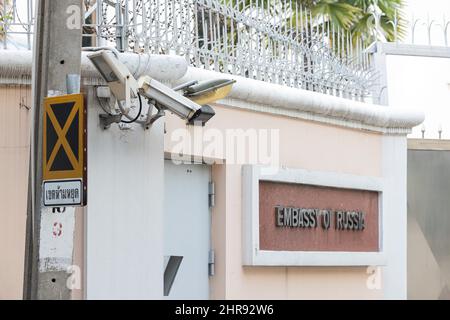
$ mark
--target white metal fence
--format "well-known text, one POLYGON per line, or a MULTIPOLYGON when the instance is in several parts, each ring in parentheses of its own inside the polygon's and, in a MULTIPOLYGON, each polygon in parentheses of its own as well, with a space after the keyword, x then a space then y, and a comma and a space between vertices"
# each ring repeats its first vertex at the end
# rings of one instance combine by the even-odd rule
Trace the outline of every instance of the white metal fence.
POLYGON ((97 0, 89 7, 85 33, 86 39, 90 37, 93 44, 100 46, 114 44, 119 50, 165 54, 172 53, 185 56, 191 65, 224 73, 234 74, 269 82, 361 100, 370 95, 376 77, 369 65, 369 54, 364 51, 366 45, 362 39, 356 41, 356 45, 351 45, 351 35, 313 18, 309 12, 292 0, 261 1, 225 0, 137 0, 119 1, 97 0))
POLYGON ((0 0, 0 48, 5 49, 12 47, 31 50, 32 46, 32 41, 34 26, 34 10, 35 0, 0 0))
POLYGON ((410 19, 409 24, 409 37, 406 41, 411 44, 416 44, 434 46, 443 46, 448 47, 450 44, 449 34, 450 30, 450 21, 444 14, 441 19, 434 19, 429 16, 419 18, 414 16, 410 19))
MULTIPOLYGON (((353 35, 336 28, 322 20, 314 19, 309 12, 293 0, 85 0, 85 21, 83 30, 85 46, 115 46, 118 50, 162 54, 176 54, 185 56, 192 66, 256 79, 358 100, 366 99, 376 87, 377 76, 370 66, 370 56, 365 49, 370 45, 362 38, 352 41, 353 35)), ((13 46, 31 49, 35 0, 0 0, 2 16, 7 18, 0 20, 0 47, 7 48, 13 46)), ((421 22, 413 22, 411 26, 414 31, 421 26, 421 22)), ((446 40, 449 23, 444 22, 443 29, 446 40)), ((437 23, 433 22, 431 28, 439 27, 437 23)))

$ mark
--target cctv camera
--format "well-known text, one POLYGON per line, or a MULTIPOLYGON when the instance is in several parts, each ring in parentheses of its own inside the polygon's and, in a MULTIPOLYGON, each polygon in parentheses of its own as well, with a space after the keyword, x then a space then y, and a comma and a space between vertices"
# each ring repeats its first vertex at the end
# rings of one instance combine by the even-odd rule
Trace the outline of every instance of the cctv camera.
POLYGON ((136 80, 125 65, 116 58, 112 51, 106 50, 102 50, 89 55, 88 57, 107 83, 110 88, 112 93, 119 103, 125 101, 125 109, 128 110, 131 104, 131 99, 136 98, 138 89, 137 81, 136 80))
POLYGON ((159 82, 147 76, 144 76, 139 79, 138 85, 140 89, 140 94, 148 98, 157 102, 157 104, 165 109, 169 110, 181 118, 186 120, 190 124, 199 124, 203 125, 211 119, 215 114, 214 110, 209 106, 201 106, 159 82))
MULTIPOLYGON (((209 106, 201 106, 159 82, 147 76, 141 77, 138 82, 129 71, 127 67, 121 62, 117 58, 111 51, 106 50, 102 50, 89 55, 88 57, 110 87, 111 91, 118 101, 126 101, 126 108, 129 110, 131 98, 140 95, 154 102, 156 106, 162 110, 169 110, 181 118, 186 120, 188 124, 204 124, 212 118, 215 114, 214 110, 209 106)), ((149 114, 146 124, 151 123, 154 118, 149 114)), ((159 113, 158 116, 163 113, 159 113)))

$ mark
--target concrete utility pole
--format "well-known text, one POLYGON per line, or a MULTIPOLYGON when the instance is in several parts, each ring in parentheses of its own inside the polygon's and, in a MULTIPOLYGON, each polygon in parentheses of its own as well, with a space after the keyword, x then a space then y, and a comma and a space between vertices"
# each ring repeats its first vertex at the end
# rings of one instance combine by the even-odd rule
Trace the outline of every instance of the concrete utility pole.
MULTIPOLYGON (((34 45, 33 76, 33 108, 30 177, 27 236, 27 249, 24 291, 24 299, 71 299, 71 289, 66 285, 70 276, 66 270, 72 265, 74 208, 45 209, 42 205, 42 189, 43 99, 50 95, 59 95, 67 93, 66 78, 69 74, 80 74, 81 68, 82 20, 82 0, 37 0, 37 6, 34 45), (69 226, 64 225, 63 232, 65 236, 64 243, 54 243, 59 240, 52 237, 52 232, 46 219, 54 219, 55 214, 64 221, 68 221, 69 226)), ((62 223, 56 226, 62 228, 62 223)))

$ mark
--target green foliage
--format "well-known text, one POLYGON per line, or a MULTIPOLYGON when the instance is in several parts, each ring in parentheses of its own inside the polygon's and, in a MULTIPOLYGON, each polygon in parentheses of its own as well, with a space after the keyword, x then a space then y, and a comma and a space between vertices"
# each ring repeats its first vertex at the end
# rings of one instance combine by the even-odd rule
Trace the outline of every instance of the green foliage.
POLYGON ((346 30, 351 29, 354 23, 363 11, 359 8, 351 5, 351 4, 334 0, 322 0, 315 5, 311 7, 311 11, 314 17, 323 17, 329 20, 332 25, 338 26, 346 30))
MULTIPOLYGON (((325 24, 330 24, 336 28, 338 27, 352 34, 354 39, 362 37, 368 42, 379 40, 382 34, 389 41, 401 40, 405 33, 405 22, 403 18, 402 10, 404 6, 404 0, 292 0, 292 6, 301 5, 311 11, 313 16, 325 24), (378 11, 380 15, 380 22, 377 29, 376 21, 374 18, 374 13, 378 11), (394 27, 396 22, 397 27, 396 34, 394 27)), ((271 11, 275 13, 278 9, 288 5, 291 1, 279 0, 259 0, 258 4, 263 6, 271 11)), ((243 1, 233 0, 221 0, 225 3, 234 5, 239 4, 239 10, 243 11, 250 6, 251 3, 255 4, 256 0, 247 0, 243 1)), ((300 20, 294 15, 285 23, 294 23, 300 20)))
POLYGON ((5 34, 5 30, 8 23, 10 21, 13 19, 11 10, 4 10, 6 4, 6 8, 8 8, 10 4, 7 0, 5 4, 3 1, 0 1, 0 40, 3 39, 3 38, 5 34))
POLYGON ((351 33, 355 39, 363 36, 368 41, 373 41, 380 40, 380 35, 382 35, 389 41, 396 41, 395 36, 399 41, 405 34, 405 22, 403 18, 402 10, 404 6, 404 0, 296 0, 300 3, 312 11, 314 17, 325 19, 329 23, 351 33), (380 22, 377 29, 376 21, 374 17, 377 12, 380 16, 380 22), (397 30, 393 29, 395 24, 397 25, 397 30))

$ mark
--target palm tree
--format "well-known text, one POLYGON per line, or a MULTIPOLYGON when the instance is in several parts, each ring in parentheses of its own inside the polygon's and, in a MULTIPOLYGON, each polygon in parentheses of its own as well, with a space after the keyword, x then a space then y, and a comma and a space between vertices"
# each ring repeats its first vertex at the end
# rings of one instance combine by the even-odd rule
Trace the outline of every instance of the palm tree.
MULTIPOLYGON (((302 6, 311 12, 313 17, 325 24, 329 24, 346 32, 352 34, 354 40, 361 37, 365 38, 367 42, 371 42, 379 40, 394 41, 402 38, 405 34, 405 22, 402 16, 402 9, 404 6, 404 0, 292 0, 292 2, 288 0, 258 0, 259 5, 264 7, 273 6, 281 6, 282 9, 286 9, 290 4, 302 6)), ((257 0, 220 0, 224 3, 229 4, 238 5, 240 11, 243 11, 257 0)), ((299 20, 293 15, 288 23, 294 23, 299 20)))
POLYGON ((405 22, 402 16, 402 9, 404 5, 404 0, 296 0, 310 10, 314 17, 322 18, 327 22, 352 34, 354 38, 363 37, 371 42, 379 40, 394 41, 403 37, 405 28, 405 22))

